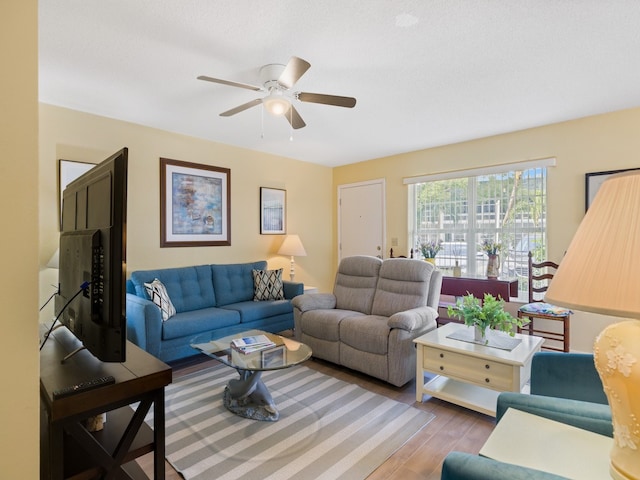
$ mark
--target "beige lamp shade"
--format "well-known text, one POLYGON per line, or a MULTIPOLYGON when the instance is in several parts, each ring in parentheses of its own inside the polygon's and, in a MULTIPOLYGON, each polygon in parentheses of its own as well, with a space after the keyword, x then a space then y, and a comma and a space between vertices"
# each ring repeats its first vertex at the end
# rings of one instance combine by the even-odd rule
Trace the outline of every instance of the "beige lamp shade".
POLYGON ((280 248, 278 251, 278 255, 295 256, 306 256, 306 252, 302 243, 298 235, 296 234, 290 234, 292 235, 287 235, 280 248))
POLYGON ((294 256, 306 256, 306 252, 298 235, 294 234, 290 234, 292 235, 287 235, 280 248, 278 251, 278 255, 283 255, 290 256, 290 281, 294 281, 295 277, 295 263, 294 256))
POLYGON ((594 361, 611 408, 614 440, 610 455, 610 476, 615 479, 640 479, 640 319, 640 185, 640 173, 634 172, 615 175, 604 181, 578 229, 545 295, 545 300, 551 303, 579 310, 633 319, 611 324, 600 333, 594 344, 594 361))
POLYGON ((640 318, 640 173, 635 171, 615 175, 604 181, 578 229, 545 295, 545 302, 579 310, 628 318, 640 318))

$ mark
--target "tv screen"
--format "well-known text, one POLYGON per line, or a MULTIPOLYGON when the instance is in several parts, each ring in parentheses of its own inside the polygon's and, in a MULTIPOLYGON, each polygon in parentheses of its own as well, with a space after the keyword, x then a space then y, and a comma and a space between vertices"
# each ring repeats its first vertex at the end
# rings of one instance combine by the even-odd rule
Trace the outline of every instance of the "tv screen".
POLYGON ((69 184, 64 190, 63 195, 59 266, 59 294, 56 298, 56 309, 60 322, 70 330, 95 357, 105 362, 124 362, 126 358, 126 308, 125 304, 126 276, 126 230, 128 149, 123 148, 69 184))

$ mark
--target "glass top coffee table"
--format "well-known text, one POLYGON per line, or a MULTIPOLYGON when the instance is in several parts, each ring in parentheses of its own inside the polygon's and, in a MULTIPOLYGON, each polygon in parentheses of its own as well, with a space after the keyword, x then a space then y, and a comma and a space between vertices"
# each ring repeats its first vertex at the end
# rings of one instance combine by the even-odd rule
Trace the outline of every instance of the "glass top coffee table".
POLYGON ((235 369, 239 374, 240 378, 230 380, 225 388, 223 402, 226 408, 236 414, 251 419, 267 421, 278 421, 279 413, 267 388, 261 380, 262 371, 285 369, 300 364, 311 357, 312 352, 310 347, 292 339, 258 330, 249 330, 211 341, 209 333, 192 339, 191 346, 197 350, 222 363, 235 369), (233 341, 244 338, 255 337, 265 335, 274 345, 248 353, 244 353, 231 347, 233 341))

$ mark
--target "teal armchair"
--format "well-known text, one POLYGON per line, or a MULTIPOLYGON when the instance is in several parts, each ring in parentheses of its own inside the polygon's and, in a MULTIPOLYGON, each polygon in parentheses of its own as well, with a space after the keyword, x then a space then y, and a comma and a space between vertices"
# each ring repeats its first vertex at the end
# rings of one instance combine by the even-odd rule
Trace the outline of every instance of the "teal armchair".
MULTIPOLYGON (((498 423, 508 408, 513 408, 607 436, 613 437, 611 411, 591 354, 548 352, 538 352, 532 358, 530 389, 531 395, 509 392, 501 393, 498 398, 496 413, 498 423)), ((500 462, 476 455, 459 452, 451 452, 444 460, 440 480, 516 480, 523 479, 536 480, 559 479, 563 477, 536 470, 500 462)))

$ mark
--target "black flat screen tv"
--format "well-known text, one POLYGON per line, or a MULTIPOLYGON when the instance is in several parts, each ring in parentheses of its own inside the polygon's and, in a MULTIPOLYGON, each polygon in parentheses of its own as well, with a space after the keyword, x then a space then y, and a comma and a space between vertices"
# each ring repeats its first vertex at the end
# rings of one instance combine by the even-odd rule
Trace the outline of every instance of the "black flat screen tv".
POLYGON ((59 293, 56 299, 56 312, 62 325, 66 326, 82 343, 86 349, 103 362, 124 362, 126 358, 126 308, 125 304, 126 276, 126 229, 128 149, 123 148, 69 184, 63 191, 59 265, 59 293))

